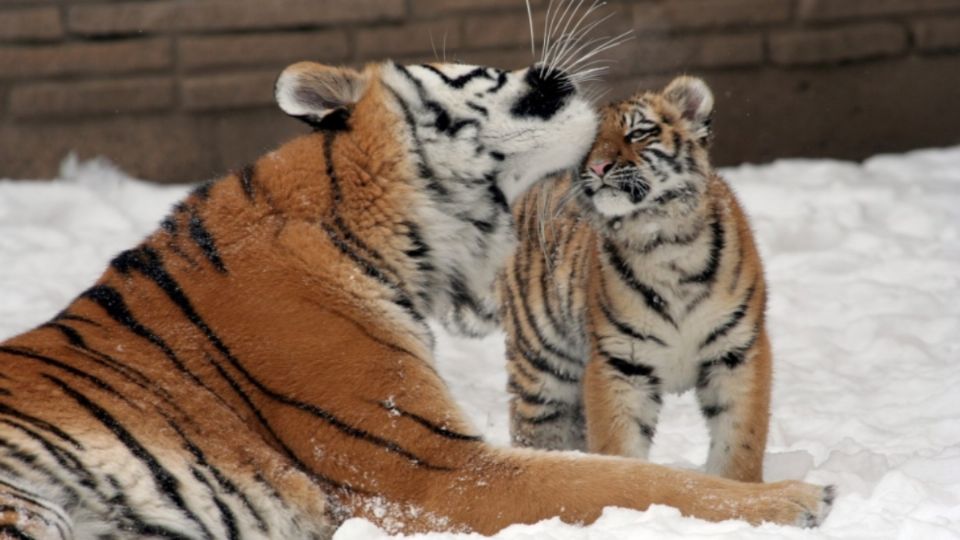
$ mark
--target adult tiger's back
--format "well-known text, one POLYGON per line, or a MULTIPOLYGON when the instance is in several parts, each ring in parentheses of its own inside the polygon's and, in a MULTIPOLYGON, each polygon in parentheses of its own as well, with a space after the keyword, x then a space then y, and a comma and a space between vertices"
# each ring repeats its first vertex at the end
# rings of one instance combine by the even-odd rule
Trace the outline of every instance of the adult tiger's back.
POLYGON ((454 65, 402 66, 386 62, 357 72, 311 64, 292 65, 277 81, 281 107, 318 128, 236 173, 196 189, 142 244, 117 256, 100 279, 49 323, 0 344, 0 538, 323 538, 346 516, 362 516, 404 530, 471 529, 489 533, 515 522, 530 522, 557 515, 568 521, 592 521, 606 504, 639 508, 663 502, 708 519, 742 518, 804 524, 820 521, 828 507, 823 488, 797 483, 751 486, 615 459, 499 449, 486 445, 461 414, 431 364, 432 337, 424 318, 438 315, 451 327, 472 334, 495 322, 487 291, 513 236, 507 204, 550 170, 571 166, 588 150, 596 117, 564 75, 535 68, 509 73, 489 68, 454 65), (530 105, 547 90, 550 99, 530 105))

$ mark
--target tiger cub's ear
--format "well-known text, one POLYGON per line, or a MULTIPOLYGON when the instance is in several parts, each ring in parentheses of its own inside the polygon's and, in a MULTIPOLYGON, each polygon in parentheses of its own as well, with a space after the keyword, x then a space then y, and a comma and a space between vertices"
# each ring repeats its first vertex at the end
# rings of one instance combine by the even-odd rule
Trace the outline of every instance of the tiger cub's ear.
POLYGON ((703 130, 704 137, 709 134, 711 117, 713 112, 714 100, 712 92, 704 81, 698 78, 686 76, 682 76, 673 80, 664 91, 664 97, 679 110, 683 118, 690 122, 695 132, 703 130))
POLYGON ((287 67, 280 75, 275 85, 275 97, 280 108, 289 115, 305 122, 317 129, 342 129, 349 115, 350 108, 360 100, 367 86, 367 79, 365 75, 350 68, 333 67, 311 62, 300 62, 287 67))

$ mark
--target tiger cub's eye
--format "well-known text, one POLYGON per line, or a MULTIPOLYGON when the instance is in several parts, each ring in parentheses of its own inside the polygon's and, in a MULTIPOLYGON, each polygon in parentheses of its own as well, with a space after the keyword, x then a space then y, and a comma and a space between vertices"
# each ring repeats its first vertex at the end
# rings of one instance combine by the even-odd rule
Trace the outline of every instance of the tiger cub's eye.
POLYGON ((632 144, 642 142, 650 138, 660 135, 661 129, 659 125, 654 125, 650 126, 644 126, 636 128, 627 133, 625 137, 626 141, 632 144))

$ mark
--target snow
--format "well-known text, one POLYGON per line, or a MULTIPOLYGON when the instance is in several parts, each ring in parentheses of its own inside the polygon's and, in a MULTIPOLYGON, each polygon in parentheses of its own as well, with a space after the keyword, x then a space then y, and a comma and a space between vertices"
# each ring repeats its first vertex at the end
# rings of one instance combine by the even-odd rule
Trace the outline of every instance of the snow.
MULTIPOLYGON (((635 538, 765 539, 960 538, 960 228, 960 147, 875 157, 861 164, 822 160, 787 160, 761 166, 748 165, 724 170, 752 218, 770 284, 769 322, 776 366, 771 427, 765 475, 768 480, 795 478, 838 485, 839 493, 833 513, 819 530, 801 530, 769 525, 753 528, 742 522, 709 523, 681 517, 674 508, 654 507, 645 512, 609 508, 598 522, 584 528, 554 521, 512 526, 494 537, 500 539, 599 540, 635 538)), ((147 234, 187 188, 158 186, 131 179, 105 162, 66 161, 60 179, 52 182, 0 182, 0 337, 12 335, 47 320, 99 275, 108 259, 147 234)), ((492 442, 507 445, 507 401, 500 335, 473 342, 441 334, 438 346, 439 367, 470 416, 492 442)), ((694 469, 705 461, 708 437, 692 395, 668 398, 651 458, 653 462, 694 469)), ((337 533, 336 540, 394 538, 368 522, 350 519, 337 533)), ((438 533, 415 538, 445 539, 482 537, 438 533)))

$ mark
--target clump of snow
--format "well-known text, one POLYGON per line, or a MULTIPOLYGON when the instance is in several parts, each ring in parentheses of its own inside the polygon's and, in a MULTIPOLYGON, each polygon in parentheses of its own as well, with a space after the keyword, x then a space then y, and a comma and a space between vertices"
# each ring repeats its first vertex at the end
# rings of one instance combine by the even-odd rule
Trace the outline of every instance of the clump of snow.
MULTIPOLYGON (((839 486, 834 512, 819 530, 802 530, 769 525, 753 528, 742 522, 709 523, 681 517, 674 508, 654 507, 645 512, 608 508, 598 522, 584 528, 550 520, 537 524, 512 526, 494 537, 500 539, 603 540, 630 539, 739 539, 960 538, 960 231, 960 151, 960 147, 873 158, 861 164, 821 160, 786 160, 763 166, 744 166, 724 171, 751 216, 770 284, 769 323, 776 365, 770 438, 765 471, 767 480, 798 478, 839 486)), ((51 182, 0 182, 0 336, 10 336, 47 320, 98 276, 111 256, 135 243, 152 229, 187 188, 158 186, 130 179, 105 162, 83 162, 67 161, 61 179, 51 182)), ((472 341, 439 334, 437 364, 471 419, 492 443, 509 444, 502 336, 472 341)), ((695 469, 705 461, 708 436, 692 395, 668 398, 651 457, 654 462, 695 469)), ((349 520, 337 533, 336 540, 396 538, 363 520, 349 520)), ((439 533, 410 537, 440 540, 483 538, 478 535, 439 533)))

